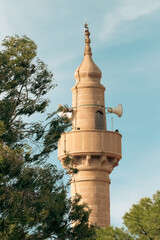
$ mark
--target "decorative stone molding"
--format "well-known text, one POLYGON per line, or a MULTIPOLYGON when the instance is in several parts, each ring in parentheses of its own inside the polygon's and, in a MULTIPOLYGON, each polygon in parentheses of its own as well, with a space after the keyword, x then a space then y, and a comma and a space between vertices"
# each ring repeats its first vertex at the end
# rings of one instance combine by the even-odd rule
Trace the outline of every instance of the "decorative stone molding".
POLYGON ((86 166, 90 166, 91 162, 91 155, 87 155, 86 158, 86 166))

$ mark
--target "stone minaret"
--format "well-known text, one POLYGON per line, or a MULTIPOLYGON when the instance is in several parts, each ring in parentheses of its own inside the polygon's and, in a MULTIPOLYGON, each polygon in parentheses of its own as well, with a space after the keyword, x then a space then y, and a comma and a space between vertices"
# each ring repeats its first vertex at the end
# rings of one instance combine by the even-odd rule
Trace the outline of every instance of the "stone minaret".
POLYGON ((62 134, 58 146, 58 157, 64 167, 63 161, 68 153, 70 155, 74 158, 74 163, 78 170, 78 173, 71 177, 71 196, 73 196, 77 193, 82 196, 82 201, 86 202, 92 211, 90 217, 90 222, 96 224, 100 227, 105 227, 110 225, 110 180, 109 175, 116 166, 121 158, 121 135, 117 132, 107 131, 105 105, 104 97, 105 87, 100 82, 102 74, 99 68, 97 67, 92 58, 92 54, 90 44, 91 40, 89 39, 90 34, 87 24, 85 26, 85 43, 84 58, 82 62, 75 72, 76 83, 72 90, 73 97, 72 102, 72 131, 68 132, 62 134))

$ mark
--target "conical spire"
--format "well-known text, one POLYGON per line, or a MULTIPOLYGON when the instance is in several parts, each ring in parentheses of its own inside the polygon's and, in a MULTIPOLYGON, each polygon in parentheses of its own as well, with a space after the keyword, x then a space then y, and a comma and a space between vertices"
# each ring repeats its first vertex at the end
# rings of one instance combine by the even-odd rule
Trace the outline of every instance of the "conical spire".
POLYGON ((82 62, 78 68, 76 69, 75 74, 76 82, 80 84, 80 82, 85 84, 86 83, 91 82, 95 84, 98 83, 100 83, 100 80, 102 76, 102 74, 100 70, 94 62, 92 58, 92 51, 90 45, 90 41, 91 43, 90 37, 89 39, 90 34, 89 30, 88 25, 86 22, 84 26, 85 28, 85 43, 84 58, 82 62))

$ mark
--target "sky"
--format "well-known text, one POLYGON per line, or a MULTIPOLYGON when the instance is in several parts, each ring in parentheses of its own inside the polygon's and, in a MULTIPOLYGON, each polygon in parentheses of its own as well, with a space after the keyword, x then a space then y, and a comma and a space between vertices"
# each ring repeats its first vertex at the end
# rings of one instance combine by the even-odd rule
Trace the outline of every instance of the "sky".
MULTIPOLYGON (((127 210, 128 212, 133 203, 137 203, 142 197, 151 197, 160 187, 160 0, 87 0, 29 0, 25 1, 19 0, 0 0, 0 43, 7 36, 18 34, 19 36, 26 35, 33 40, 38 46, 38 57, 43 60, 54 74, 54 78, 58 86, 51 92, 48 95, 51 101, 48 111, 52 112, 57 108, 58 104, 67 104, 71 107, 72 101, 71 88, 75 83, 74 72, 83 60, 84 42, 84 23, 86 17, 91 33, 91 44, 93 56, 93 60, 102 71, 102 78, 101 83, 106 87, 105 98, 106 107, 114 107, 120 103, 123 105, 123 116, 120 118, 113 114, 113 123, 114 129, 118 129, 122 136, 122 157, 118 167, 114 169, 110 176, 111 180, 111 224, 115 226, 122 226, 123 222, 122 217, 127 210)), ((57 152, 54 152, 50 160, 60 168, 61 166, 57 159, 57 152)), ((107 114, 107 122, 108 130, 111 130, 111 115, 107 114)))

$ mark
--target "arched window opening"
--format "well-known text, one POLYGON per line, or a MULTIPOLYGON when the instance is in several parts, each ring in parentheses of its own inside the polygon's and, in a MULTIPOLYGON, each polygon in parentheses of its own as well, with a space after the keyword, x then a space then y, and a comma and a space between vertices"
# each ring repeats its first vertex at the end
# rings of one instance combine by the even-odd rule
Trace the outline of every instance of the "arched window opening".
POLYGON ((95 115, 95 129, 98 129, 103 130, 104 128, 104 119, 103 112, 99 110, 98 110, 95 115))

